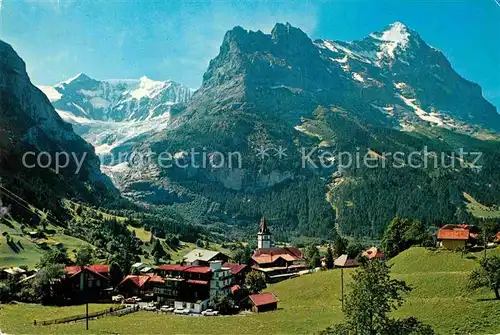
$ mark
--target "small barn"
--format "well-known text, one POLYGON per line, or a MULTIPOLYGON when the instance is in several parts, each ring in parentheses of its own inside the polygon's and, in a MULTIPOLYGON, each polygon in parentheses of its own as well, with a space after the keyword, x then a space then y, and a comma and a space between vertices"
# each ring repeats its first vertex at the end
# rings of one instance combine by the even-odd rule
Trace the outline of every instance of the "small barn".
POLYGON ((334 266, 337 267, 346 268, 351 267, 355 267, 359 266, 358 262, 354 259, 349 258, 347 254, 344 254, 334 260, 334 266))
POLYGON ((279 299, 271 292, 266 292, 264 293, 249 295, 249 298, 252 304, 252 311, 256 313, 264 312, 274 310, 276 310, 279 299))

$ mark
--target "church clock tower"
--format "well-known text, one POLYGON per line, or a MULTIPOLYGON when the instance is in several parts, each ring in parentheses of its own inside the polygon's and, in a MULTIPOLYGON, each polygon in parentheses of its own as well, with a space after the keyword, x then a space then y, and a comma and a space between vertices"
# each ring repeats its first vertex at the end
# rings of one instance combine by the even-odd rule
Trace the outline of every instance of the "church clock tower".
POLYGON ((266 219, 263 216, 262 218, 259 225, 259 230, 257 236, 257 245, 259 249, 264 248, 271 248, 272 246, 271 234, 268 227, 266 219))

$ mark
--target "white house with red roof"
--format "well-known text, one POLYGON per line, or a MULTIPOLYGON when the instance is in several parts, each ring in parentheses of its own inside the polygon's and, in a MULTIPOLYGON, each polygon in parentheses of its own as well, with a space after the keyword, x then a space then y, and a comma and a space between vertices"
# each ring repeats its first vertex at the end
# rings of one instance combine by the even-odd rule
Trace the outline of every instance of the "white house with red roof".
POLYGON ((462 224, 458 225, 452 224, 447 224, 440 228, 437 234, 437 239, 442 247, 447 249, 454 250, 462 248, 466 248, 471 242, 477 238, 478 232, 474 226, 470 225, 462 224))
POLYGON ((222 261, 212 261, 209 266, 187 265, 169 264, 158 266, 155 271, 164 281, 165 285, 161 288, 154 289, 159 302, 179 308, 186 309, 190 309, 191 312, 198 313, 207 308, 216 296, 223 296, 228 295, 231 291, 231 287, 233 282, 232 269, 222 265, 222 261))

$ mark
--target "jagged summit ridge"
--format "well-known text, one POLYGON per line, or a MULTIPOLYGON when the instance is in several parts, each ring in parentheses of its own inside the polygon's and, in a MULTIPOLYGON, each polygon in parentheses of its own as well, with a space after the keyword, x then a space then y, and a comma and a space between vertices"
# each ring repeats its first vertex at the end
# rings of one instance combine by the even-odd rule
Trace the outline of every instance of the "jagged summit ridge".
POLYGON ((498 127, 498 117, 493 106, 484 99, 478 86, 466 80, 456 73, 442 52, 429 46, 416 31, 400 22, 394 22, 380 31, 372 33, 360 40, 349 42, 322 40, 311 41, 305 32, 289 24, 277 23, 269 35, 262 32, 248 31, 238 26, 227 32, 218 56, 211 61, 204 78, 202 87, 196 100, 198 105, 217 105, 220 110, 243 105, 278 113, 293 120, 308 114, 318 105, 339 104, 352 110, 354 104, 362 104, 374 114, 381 111, 391 111, 377 117, 388 118, 393 127, 409 129, 408 125, 423 122, 429 122, 441 127, 462 128, 468 124, 498 127), (267 100, 279 93, 281 98, 270 105, 267 100), (223 89, 226 99, 218 99, 223 89), (299 98, 300 104, 290 100, 299 98))
POLYGON ((139 79, 117 79, 98 81, 82 73, 75 76, 54 86, 40 86, 39 88, 46 94, 57 110, 65 112, 77 117, 91 120, 114 121, 139 121, 168 115, 173 104, 186 103, 191 99, 192 89, 173 81, 157 81, 144 76, 139 79))

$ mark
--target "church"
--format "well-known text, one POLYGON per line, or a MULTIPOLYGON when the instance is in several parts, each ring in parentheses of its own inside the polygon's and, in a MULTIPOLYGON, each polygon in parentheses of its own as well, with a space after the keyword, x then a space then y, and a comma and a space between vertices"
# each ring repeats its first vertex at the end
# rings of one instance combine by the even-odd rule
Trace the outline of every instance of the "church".
POLYGON ((299 272, 308 268, 302 253, 297 247, 275 247, 273 242, 271 233, 266 219, 263 217, 259 224, 259 229, 257 235, 257 248, 254 252, 250 261, 252 268, 265 274, 267 282, 271 283, 297 276, 299 272))

